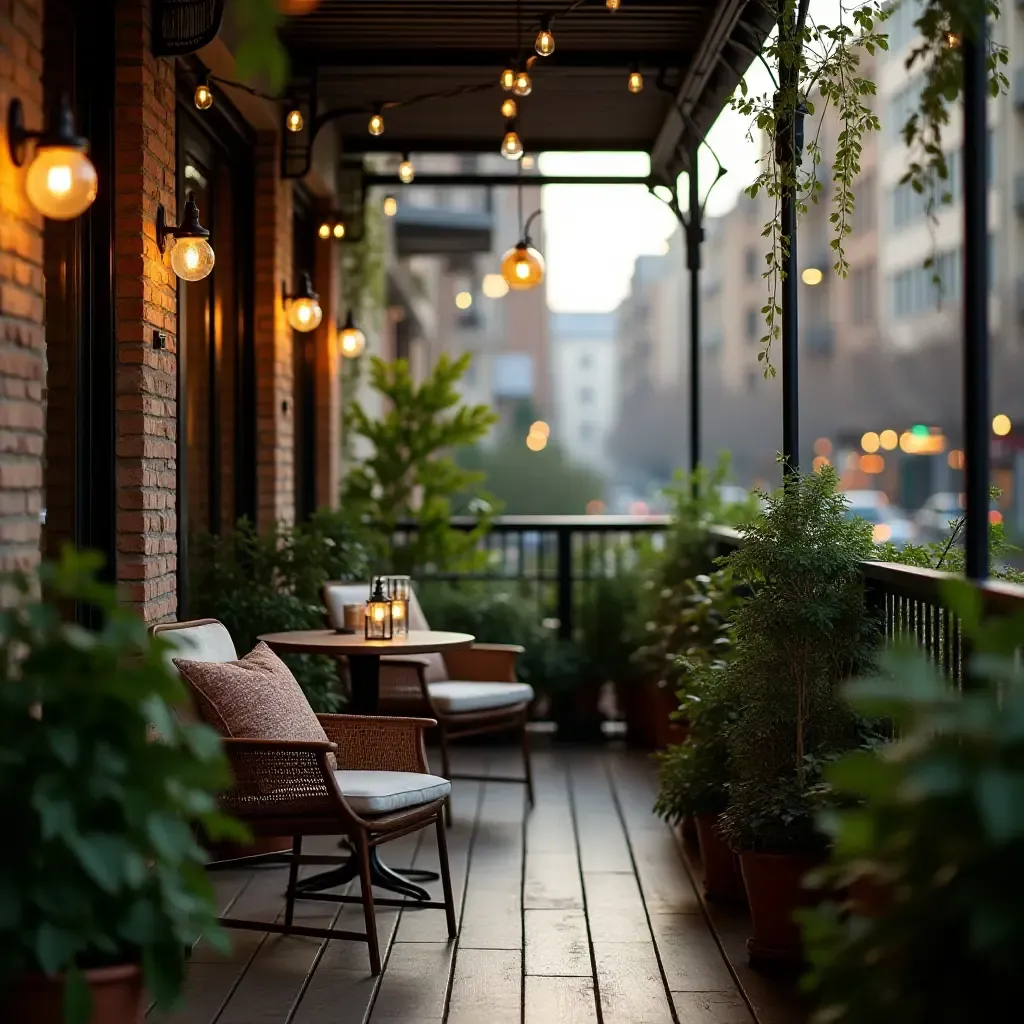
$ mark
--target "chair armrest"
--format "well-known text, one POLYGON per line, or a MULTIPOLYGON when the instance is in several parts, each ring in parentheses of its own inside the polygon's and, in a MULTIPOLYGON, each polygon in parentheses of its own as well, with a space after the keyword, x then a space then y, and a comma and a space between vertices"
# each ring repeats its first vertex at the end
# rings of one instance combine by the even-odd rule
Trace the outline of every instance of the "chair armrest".
POLYGON ((516 656, 524 650, 520 646, 509 645, 475 644, 468 648, 456 648, 444 653, 444 657, 449 676, 453 680, 480 682, 516 682, 515 664, 516 656))
POLYGON ((251 821, 260 817, 316 815, 337 813, 338 803, 332 783, 332 770, 327 756, 337 750, 335 742, 229 738, 222 741, 233 774, 233 785, 220 796, 220 804, 225 811, 243 820, 251 821))
POLYGON ((423 735, 425 729, 437 725, 434 719, 343 715, 317 715, 328 737, 338 746, 336 757, 340 769, 394 771, 429 773, 423 735))
POLYGON ((423 655, 400 655, 394 656, 380 657, 380 666, 404 666, 421 667, 425 668, 429 663, 429 659, 423 655))
POLYGON ((410 655, 408 656, 381 658, 379 672, 379 693, 381 706, 403 711, 416 713, 421 710, 429 713, 431 709, 425 675, 427 661, 420 656, 410 655))

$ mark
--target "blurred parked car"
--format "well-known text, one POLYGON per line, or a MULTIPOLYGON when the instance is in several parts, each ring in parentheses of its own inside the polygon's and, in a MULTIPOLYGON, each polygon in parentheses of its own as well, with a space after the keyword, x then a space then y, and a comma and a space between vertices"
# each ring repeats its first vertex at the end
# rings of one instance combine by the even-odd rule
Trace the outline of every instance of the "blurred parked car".
POLYGON ((937 540, 946 537, 950 530, 950 523, 960 518, 963 513, 964 496, 955 492, 940 492, 929 497, 914 516, 914 521, 924 539, 937 540))
POLYGON ((872 524, 874 542, 879 543, 890 541, 897 545, 905 544, 915 539, 916 533, 914 525, 901 510, 892 505, 884 491, 856 490, 844 493, 848 504, 847 517, 851 519, 857 517, 862 518, 872 524))

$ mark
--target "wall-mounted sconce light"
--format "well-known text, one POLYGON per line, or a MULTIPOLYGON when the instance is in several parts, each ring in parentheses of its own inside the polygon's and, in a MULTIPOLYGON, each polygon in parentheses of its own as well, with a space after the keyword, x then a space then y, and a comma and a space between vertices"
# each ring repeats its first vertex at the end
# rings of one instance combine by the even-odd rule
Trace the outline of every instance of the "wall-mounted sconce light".
POLYGON ((88 156, 88 140, 77 136, 74 115, 68 99, 65 95, 52 113, 48 127, 40 131, 26 129, 22 102, 16 98, 11 100, 8 110, 8 145, 12 163, 20 168, 25 162, 28 142, 35 139, 35 153, 26 173, 25 188, 29 201, 45 217, 56 220, 71 220, 86 211, 96 199, 98 187, 97 171, 88 156))
POLYGON ((365 334, 354 324, 353 314, 350 310, 343 325, 339 328, 338 337, 339 347, 342 355, 347 358, 356 358, 364 351, 366 344, 365 334))
POLYGON ((347 233, 346 223, 329 216, 320 223, 318 230, 318 236, 323 240, 327 240, 331 238, 338 240, 344 239, 347 233))
POLYGON ((299 290, 293 294, 287 293, 287 286, 283 285, 283 295, 286 307, 288 321, 292 328, 303 333, 315 330, 321 323, 323 314, 318 295, 313 289, 309 272, 303 272, 299 290))
POLYGON ((210 231, 200 224, 193 191, 186 193, 186 202, 178 225, 168 225, 163 207, 158 210, 156 223, 157 243, 162 254, 165 250, 165 240, 171 238, 175 241, 171 252, 171 265, 174 272, 181 279, 191 282, 202 280, 210 274, 215 264, 215 253, 209 242, 210 231))

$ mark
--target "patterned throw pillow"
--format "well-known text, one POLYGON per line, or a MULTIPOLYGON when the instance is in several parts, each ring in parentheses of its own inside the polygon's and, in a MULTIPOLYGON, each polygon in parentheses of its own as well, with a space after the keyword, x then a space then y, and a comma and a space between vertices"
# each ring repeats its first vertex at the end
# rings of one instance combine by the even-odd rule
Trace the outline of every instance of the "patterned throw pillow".
MULTIPOLYGON (((193 693, 199 715, 224 737, 239 738, 326 742, 328 738, 297 682, 287 666, 264 642, 260 642, 249 654, 234 662, 209 662, 175 658, 173 662, 193 693)), ((331 768, 336 768, 335 757, 330 753, 331 768)))

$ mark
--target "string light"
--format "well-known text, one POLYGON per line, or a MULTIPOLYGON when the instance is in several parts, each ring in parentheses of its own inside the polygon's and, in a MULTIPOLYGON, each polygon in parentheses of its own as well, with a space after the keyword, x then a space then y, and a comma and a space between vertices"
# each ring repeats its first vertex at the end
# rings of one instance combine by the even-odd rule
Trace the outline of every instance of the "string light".
POLYGON ((300 110, 294 108, 287 113, 286 122, 286 126, 288 130, 294 133, 302 132, 304 125, 304 119, 300 110))
POLYGON ((506 125, 506 132, 502 141, 500 153, 507 159, 512 160, 520 160, 523 154, 523 147, 520 139, 516 131, 514 120, 510 120, 506 125))
POLYGON ((344 358, 356 358, 362 353, 366 345, 365 335, 354 323, 353 315, 350 310, 345 321, 338 334, 339 347, 344 358))
POLYGON ((607 9, 613 12, 618 11, 621 5, 621 0, 606 0, 606 5, 607 9))
POLYGON ((552 33, 550 30, 551 19, 550 15, 546 14, 541 17, 540 29, 535 40, 535 49, 537 54, 542 57, 550 56, 555 51, 555 41, 552 33))
POLYGON ((643 90, 644 84, 644 80, 642 74, 638 68, 634 67, 629 74, 627 82, 628 91, 634 94, 638 94, 643 90))
POLYGON ((331 236, 331 224, 325 222, 320 225, 318 232, 320 238, 326 240, 331 236))
POLYGON ((516 72, 510 67, 506 67, 502 72, 500 78, 501 87, 506 91, 512 91, 516 78, 516 72))
POLYGON ((208 75, 204 74, 197 83, 194 94, 194 103, 197 109, 202 110, 208 110, 213 106, 214 100, 213 94, 209 84, 208 75))
POLYGON ((297 292, 293 294, 284 293, 284 299, 288 321, 292 328, 303 333, 308 333, 318 328, 322 320, 323 313, 318 294, 314 291, 309 273, 303 272, 300 286, 297 292))
POLYGON ((344 238, 346 231, 345 225, 340 222, 334 225, 333 234, 336 239, 340 239, 344 238))
POLYGON ((411 183, 414 179, 415 175, 415 168, 408 154, 405 154, 399 165, 398 171, 398 175, 401 182, 407 184, 411 183))
POLYGON ((503 117, 507 119, 513 118, 517 116, 518 109, 515 100, 509 97, 502 102, 500 110, 503 117))
POLYGON ((525 71, 521 71, 516 74, 512 90, 516 96, 523 97, 528 96, 532 91, 532 82, 529 74, 525 71))
POLYGON ((393 217, 397 214, 398 208, 398 203, 396 197, 392 195, 385 196, 383 203, 383 211, 386 217, 393 217))
POLYGON ((384 120, 381 112, 378 110, 371 115, 368 124, 368 130, 371 135, 376 136, 383 135, 385 128, 384 120))

